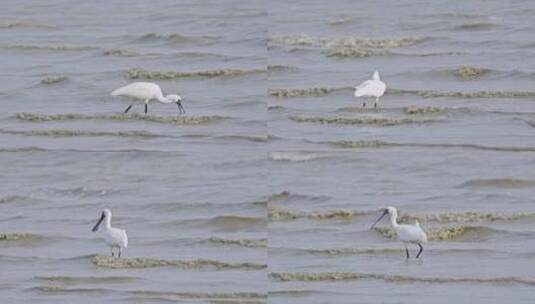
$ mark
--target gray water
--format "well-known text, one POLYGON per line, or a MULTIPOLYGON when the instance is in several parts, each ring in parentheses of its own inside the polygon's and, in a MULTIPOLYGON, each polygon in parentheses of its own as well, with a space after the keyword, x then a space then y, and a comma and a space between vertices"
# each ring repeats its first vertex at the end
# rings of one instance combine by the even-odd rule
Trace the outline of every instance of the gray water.
POLYGON ((445 1, 431 5, 423 1, 230 1, 3 1, 0 13, 0 100, 0 159, 3 170, 0 179, 0 294, 3 303, 112 303, 453 303, 532 303, 535 298, 535 215, 534 194, 535 58, 532 28, 535 5, 528 1, 445 1), (375 230, 368 229, 382 207, 397 206, 403 223, 418 220, 430 237, 420 260, 405 261, 402 243, 395 241, 385 221, 375 230), (147 117, 137 105, 126 115, 121 115, 129 100, 109 96, 112 90, 131 81, 157 81, 166 93, 180 93, 187 115, 178 118, 176 107, 151 103, 147 117), (89 231, 103 208, 113 209, 113 225, 128 230, 129 246, 121 259, 111 259, 102 234, 89 231), (376 68, 389 88, 376 109, 361 109, 362 101, 352 97, 352 87, 369 78, 376 68))

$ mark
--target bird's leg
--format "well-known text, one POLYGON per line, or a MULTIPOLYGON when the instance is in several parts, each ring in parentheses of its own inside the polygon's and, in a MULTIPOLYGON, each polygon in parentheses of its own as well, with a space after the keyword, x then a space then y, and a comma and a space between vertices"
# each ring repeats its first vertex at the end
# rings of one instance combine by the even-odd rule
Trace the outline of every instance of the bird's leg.
POLYGON ((126 114, 132 107, 132 105, 129 105, 124 112, 126 114))
POLYGON ((409 259, 410 258, 409 251, 407 245, 405 245, 406 251, 406 259, 409 259))
POLYGON ((146 115, 148 111, 148 103, 145 103, 145 110, 144 108, 145 112, 144 110, 145 114, 146 115))
POLYGON ((376 110, 378 102, 379 98, 377 97, 374 104, 374 107, 376 110))
POLYGON ((121 250, 122 252, 121 247, 117 247, 119 248, 118 255, 119 259, 121 256, 121 250))
POLYGON ((111 247, 111 256, 114 257, 114 254, 113 247, 111 247))
POLYGON ((419 243, 416 244, 420 247, 420 249, 416 257, 418 259, 423 251, 423 246, 419 243))
POLYGON ((364 99, 363 104, 363 108, 367 107, 366 106, 366 99, 364 99))

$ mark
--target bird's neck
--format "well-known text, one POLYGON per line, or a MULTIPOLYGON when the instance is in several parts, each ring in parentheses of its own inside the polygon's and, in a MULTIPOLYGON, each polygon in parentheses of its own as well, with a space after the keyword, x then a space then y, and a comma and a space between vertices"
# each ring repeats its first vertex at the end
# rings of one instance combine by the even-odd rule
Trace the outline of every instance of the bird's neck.
POLYGON ((157 96, 158 101, 160 101, 162 103, 170 103, 173 101, 169 99, 168 99, 166 95, 165 97, 162 95, 158 95, 160 96, 157 96))
POLYGON ((108 231, 111 227, 111 219, 110 217, 106 217, 105 220, 105 227, 108 231))
POLYGON ((392 214, 390 216, 391 225, 394 229, 395 228, 399 226, 397 222, 397 212, 392 212, 392 214))

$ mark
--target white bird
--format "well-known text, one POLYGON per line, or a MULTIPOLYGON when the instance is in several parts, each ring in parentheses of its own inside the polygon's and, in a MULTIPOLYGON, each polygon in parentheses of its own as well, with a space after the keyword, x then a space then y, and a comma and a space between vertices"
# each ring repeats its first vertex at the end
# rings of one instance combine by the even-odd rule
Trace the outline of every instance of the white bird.
POLYGON ((385 215, 389 215, 392 228, 394 229, 397 235, 397 239, 404 243, 406 251, 406 256, 409 260, 409 255, 408 244, 410 243, 418 245, 420 249, 416 257, 419 258, 423 250, 423 246, 421 244, 427 242, 427 235, 422 229, 416 220, 415 225, 397 224, 397 209, 394 207, 387 207, 379 218, 370 228, 371 230, 385 215))
MULTIPOLYGON (((375 101, 374 108, 376 108, 380 97, 383 96, 386 89, 386 84, 380 80, 379 71, 374 71, 373 75, 371 80, 367 80, 360 84, 359 86, 355 87, 355 91, 354 96, 358 98, 359 97, 375 97, 375 101)), ((363 107, 367 106, 366 105, 366 101, 363 102, 363 107)))
MULTIPOLYGON (((186 113, 181 103, 183 101, 179 95, 171 94, 164 97, 161 89, 158 85, 154 83, 144 82, 135 82, 128 85, 119 88, 115 90, 110 94, 113 96, 124 96, 129 97, 135 100, 140 100, 144 102, 145 108, 145 115, 148 111, 148 104, 153 98, 164 104, 175 103, 177 104, 179 110, 179 114, 186 113)), ((131 108, 134 104, 130 104, 123 113, 127 113, 131 108)))
POLYGON ((106 242, 111 249, 112 258, 114 255, 113 248, 118 248, 118 256, 120 259, 121 255, 122 249, 126 249, 128 244, 128 240, 127 235, 125 230, 111 227, 111 222, 112 214, 109 209, 104 209, 99 220, 96 224, 92 229, 93 232, 95 232, 99 229, 99 225, 105 220, 105 238, 106 242))

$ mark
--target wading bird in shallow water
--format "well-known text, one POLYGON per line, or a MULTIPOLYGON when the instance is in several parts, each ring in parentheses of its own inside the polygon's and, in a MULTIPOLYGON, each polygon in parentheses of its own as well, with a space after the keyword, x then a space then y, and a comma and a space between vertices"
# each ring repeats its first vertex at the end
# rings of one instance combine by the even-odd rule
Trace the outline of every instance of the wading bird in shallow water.
POLYGON ((404 243, 406 251, 406 256, 408 260, 410 257, 408 247, 408 243, 417 244, 420 249, 416 257, 418 259, 423 251, 422 243, 427 243, 427 235, 422 229, 417 220, 414 225, 398 224, 397 221, 398 214, 397 213, 397 209, 393 207, 388 207, 384 209, 382 214, 375 222, 370 229, 372 229, 382 218, 388 214, 390 218, 391 225, 397 235, 397 239, 404 243))
POLYGON ((127 235, 125 230, 111 227, 111 221, 112 215, 110 209, 104 209, 101 214, 101 216, 99 220, 96 224, 92 229, 93 232, 96 232, 99 228, 100 225, 104 220, 105 224, 105 239, 107 244, 111 249, 111 254, 114 258, 114 248, 118 248, 118 256, 120 259, 122 250, 127 248, 128 240, 127 235))
MULTIPOLYGON (((375 97, 374 109, 376 108, 380 98, 384 93, 386 89, 386 84, 380 80, 379 71, 374 71, 373 75, 371 80, 367 80, 360 84, 359 86, 355 87, 355 91, 354 96, 358 98, 359 97, 375 97)), ((363 107, 367 106, 366 105, 366 101, 363 102, 363 107)))
MULTIPOLYGON (((113 96, 123 96, 128 97, 135 100, 144 102, 145 108, 145 115, 148 111, 148 105, 151 100, 155 99, 162 103, 167 104, 174 103, 178 106, 179 114, 185 114, 185 111, 182 105, 182 98, 178 95, 171 94, 164 97, 161 89, 158 85, 154 83, 144 82, 135 82, 128 85, 122 87, 115 90, 110 94, 113 96)), ((131 108, 134 104, 130 104, 123 113, 127 113, 131 108)))

